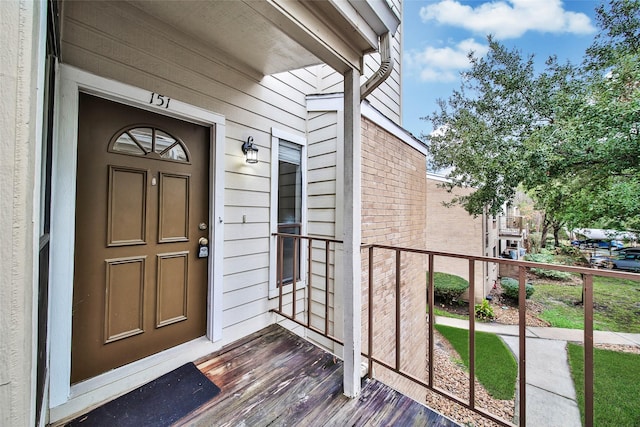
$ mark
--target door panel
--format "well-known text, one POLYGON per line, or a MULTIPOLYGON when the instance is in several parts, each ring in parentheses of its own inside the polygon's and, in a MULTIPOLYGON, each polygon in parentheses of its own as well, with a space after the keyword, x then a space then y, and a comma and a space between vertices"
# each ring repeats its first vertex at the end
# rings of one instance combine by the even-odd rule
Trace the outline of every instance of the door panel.
POLYGON ((144 304, 145 263, 146 257, 130 258, 106 260, 105 297, 105 344, 145 332, 144 331, 144 304))
POLYGON ((119 246, 145 243, 147 213, 146 209, 147 191, 147 171, 110 166, 109 170, 108 209, 107 215, 108 239, 108 246, 119 246))
POLYGON ((190 192, 190 177, 188 176, 174 174, 160 173, 159 186, 159 242, 163 243, 183 241, 188 241, 189 208, 190 192))
POLYGON ((207 258, 198 258, 198 238, 209 236, 197 226, 209 220, 209 129, 85 94, 80 94, 79 107, 77 187, 71 383, 75 383, 199 337, 206 334, 207 258))
POLYGON ((161 327, 187 319, 188 274, 188 252, 178 252, 180 253, 158 254, 157 307, 157 312, 156 316, 157 322, 156 327, 161 327))

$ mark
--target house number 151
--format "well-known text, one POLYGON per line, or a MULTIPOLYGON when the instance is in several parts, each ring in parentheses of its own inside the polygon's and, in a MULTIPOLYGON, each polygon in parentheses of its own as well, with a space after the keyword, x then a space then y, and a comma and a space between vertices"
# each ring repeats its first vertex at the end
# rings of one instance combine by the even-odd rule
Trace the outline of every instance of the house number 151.
POLYGON ((151 93, 151 97, 149 103, 163 108, 168 109, 171 99, 171 98, 161 95, 157 93, 151 93))

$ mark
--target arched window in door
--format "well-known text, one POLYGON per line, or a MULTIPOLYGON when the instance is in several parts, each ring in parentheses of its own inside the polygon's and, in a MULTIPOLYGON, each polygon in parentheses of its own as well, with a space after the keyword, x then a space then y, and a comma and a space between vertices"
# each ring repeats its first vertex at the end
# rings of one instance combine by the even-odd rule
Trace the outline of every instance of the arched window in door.
POLYGON ((118 131, 110 141, 108 151, 116 153, 186 163, 190 163, 190 156, 187 148, 183 142, 169 133, 156 127, 143 125, 133 125, 118 131))

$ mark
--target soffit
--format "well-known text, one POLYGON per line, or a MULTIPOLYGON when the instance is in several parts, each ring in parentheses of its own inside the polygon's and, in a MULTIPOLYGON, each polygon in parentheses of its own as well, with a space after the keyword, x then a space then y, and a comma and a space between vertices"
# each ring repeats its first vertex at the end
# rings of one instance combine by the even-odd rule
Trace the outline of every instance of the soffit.
POLYGON ((362 35, 367 31, 360 31, 329 2, 256 1, 252 0, 242 1, 144 1, 132 0, 132 5, 170 27, 228 55, 234 62, 239 63, 260 74, 267 75, 323 63, 327 63, 339 71, 343 71, 350 67, 359 67, 359 58, 366 52, 373 50, 371 39, 362 35))

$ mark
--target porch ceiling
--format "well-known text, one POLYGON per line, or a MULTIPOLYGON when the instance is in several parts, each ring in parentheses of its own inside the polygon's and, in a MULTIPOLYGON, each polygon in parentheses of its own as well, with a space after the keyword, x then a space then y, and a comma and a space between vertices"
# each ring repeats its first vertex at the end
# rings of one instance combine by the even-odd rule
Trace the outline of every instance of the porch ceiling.
POLYGON ((130 0, 133 6, 180 32, 190 36, 228 55, 234 62, 239 63, 260 74, 267 75, 326 62, 340 72, 350 67, 360 67, 359 59, 364 53, 377 48, 371 36, 376 34, 371 27, 362 29, 360 23, 354 23, 331 2, 306 2, 241 0, 231 1, 160 1, 130 0))

